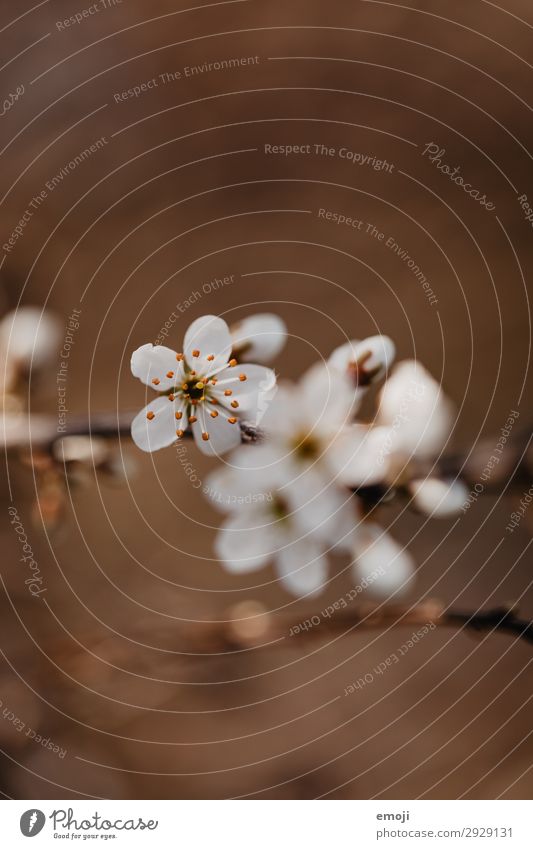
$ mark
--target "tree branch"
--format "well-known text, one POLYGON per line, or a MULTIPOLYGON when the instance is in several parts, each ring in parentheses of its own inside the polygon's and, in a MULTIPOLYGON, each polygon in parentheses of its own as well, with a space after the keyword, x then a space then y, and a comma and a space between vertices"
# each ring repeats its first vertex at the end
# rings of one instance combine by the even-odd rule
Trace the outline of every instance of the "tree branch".
POLYGON ((294 640, 301 642, 325 639, 333 635, 353 635, 361 631, 402 627, 414 629, 432 625, 442 628, 464 629, 469 632, 508 634, 533 644, 533 622, 520 618, 512 607, 504 606, 481 612, 464 612, 446 611, 443 604, 435 600, 428 600, 415 606, 383 605, 378 607, 363 603, 346 610, 327 617, 322 614, 304 614, 298 623, 286 617, 272 614, 256 602, 245 602, 237 605, 229 611, 227 621, 215 623, 196 623, 183 629, 181 635, 188 648, 197 652, 239 651, 250 648, 265 647, 280 648, 290 646, 294 640))

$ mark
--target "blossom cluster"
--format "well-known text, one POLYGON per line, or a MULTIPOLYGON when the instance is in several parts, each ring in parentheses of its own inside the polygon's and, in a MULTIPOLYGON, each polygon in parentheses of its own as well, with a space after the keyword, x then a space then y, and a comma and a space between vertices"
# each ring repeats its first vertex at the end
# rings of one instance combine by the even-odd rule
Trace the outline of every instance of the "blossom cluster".
POLYGON ((328 582, 328 560, 337 551, 350 557, 356 582, 366 581, 369 574, 380 576, 368 584, 372 593, 385 597, 408 591, 416 568, 410 554, 375 519, 363 495, 378 488, 381 493, 404 491, 417 509, 436 518, 457 514, 466 496, 463 483, 436 475, 434 460, 445 447, 453 426, 453 408, 440 386, 420 363, 410 359, 393 367, 395 344, 384 335, 346 342, 308 370, 298 383, 281 382, 268 364, 281 352, 288 331, 276 315, 262 314, 248 318, 231 330, 222 318, 210 315, 196 319, 186 332, 182 352, 148 344, 134 351, 131 362, 132 374, 158 394, 135 418, 132 425, 132 439, 143 451, 155 451, 184 438, 190 431, 200 451, 225 460, 210 476, 203 492, 224 517, 215 544, 216 555, 230 573, 259 570, 271 562, 287 590, 297 596, 316 595, 328 582), (357 418, 368 387, 384 379, 374 421, 365 424, 357 418), (249 445, 241 437, 254 427, 263 437, 249 445))

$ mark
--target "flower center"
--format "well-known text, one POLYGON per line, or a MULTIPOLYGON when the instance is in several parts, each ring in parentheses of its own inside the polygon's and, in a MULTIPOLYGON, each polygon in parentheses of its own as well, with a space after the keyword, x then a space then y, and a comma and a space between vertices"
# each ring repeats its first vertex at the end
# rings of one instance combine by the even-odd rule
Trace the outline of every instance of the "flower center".
POLYGON ((318 440, 310 434, 304 434, 299 436, 295 439, 293 444, 295 453, 300 459, 304 460, 313 459, 319 456, 320 452, 320 446, 318 440))

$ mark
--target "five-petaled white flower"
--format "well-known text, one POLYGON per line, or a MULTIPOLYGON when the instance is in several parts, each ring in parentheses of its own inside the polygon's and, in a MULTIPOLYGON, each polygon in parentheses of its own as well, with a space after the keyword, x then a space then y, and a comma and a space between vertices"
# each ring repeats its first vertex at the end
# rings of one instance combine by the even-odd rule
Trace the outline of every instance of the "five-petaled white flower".
POLYGON ((230 359, 232 348, 232 339, 226 322, 219 317, 208 315, 196 319, 190 326, 185 335, 183 351, 178 353, 164 346, 143 345, 134 352, 131 359, 131 369, 134 376, 159 393, 158 397, 144 408, 132 421, 131 432, 135 444, 144 451, 156 451, 183 437, 190 426, 196 443, 204 454, 220 455, 236 447, 241 441, 239 422, 241 417, 254 424, 258 423, 275 388, 276 378, 273 370, 260 365, 244 363, 238 364, 235 358, 230 359))
POLYGON ((323 475, 310 467, 304 476, 298 474, 292 464, 282 462, 276 449, 267 443, 259 446, 243 446, 231 455, 229 465, 211 475, 204 490, 214 505, 227 515, 215 541, 216 554, 229 572, 236 573, 255 571, 272 562, 286 588, 297 596, 314 595, 322 589, 327 579, 327 553, 335 549, 349 553, 358 519, 355 501, 348 492, 342 492, 336 487, 325 484, 323 475))

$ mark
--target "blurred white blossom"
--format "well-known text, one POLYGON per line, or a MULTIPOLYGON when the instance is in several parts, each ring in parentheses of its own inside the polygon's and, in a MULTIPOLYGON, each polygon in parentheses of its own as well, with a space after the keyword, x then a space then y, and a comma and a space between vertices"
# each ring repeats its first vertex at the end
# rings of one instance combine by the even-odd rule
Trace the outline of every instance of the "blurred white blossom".
POLYGON ((281 351, 285 345, 287 334, 286 325, 278 315, 270 313, 260 313, 246 318, 230 328, 231 333, 233 350, 236 356, 240 357, 244 356, 251 361, 263 364, 271 362, 281 351))
POLYGON ((61 326, 57 317, 39 307, 31 306, 22 306, 6 315, 0 322, 0 356, 4 363, 4 369, 22 368, 26 371, 34 371, 48 365, 58 354, 58 349, 61 333, 61 326))

